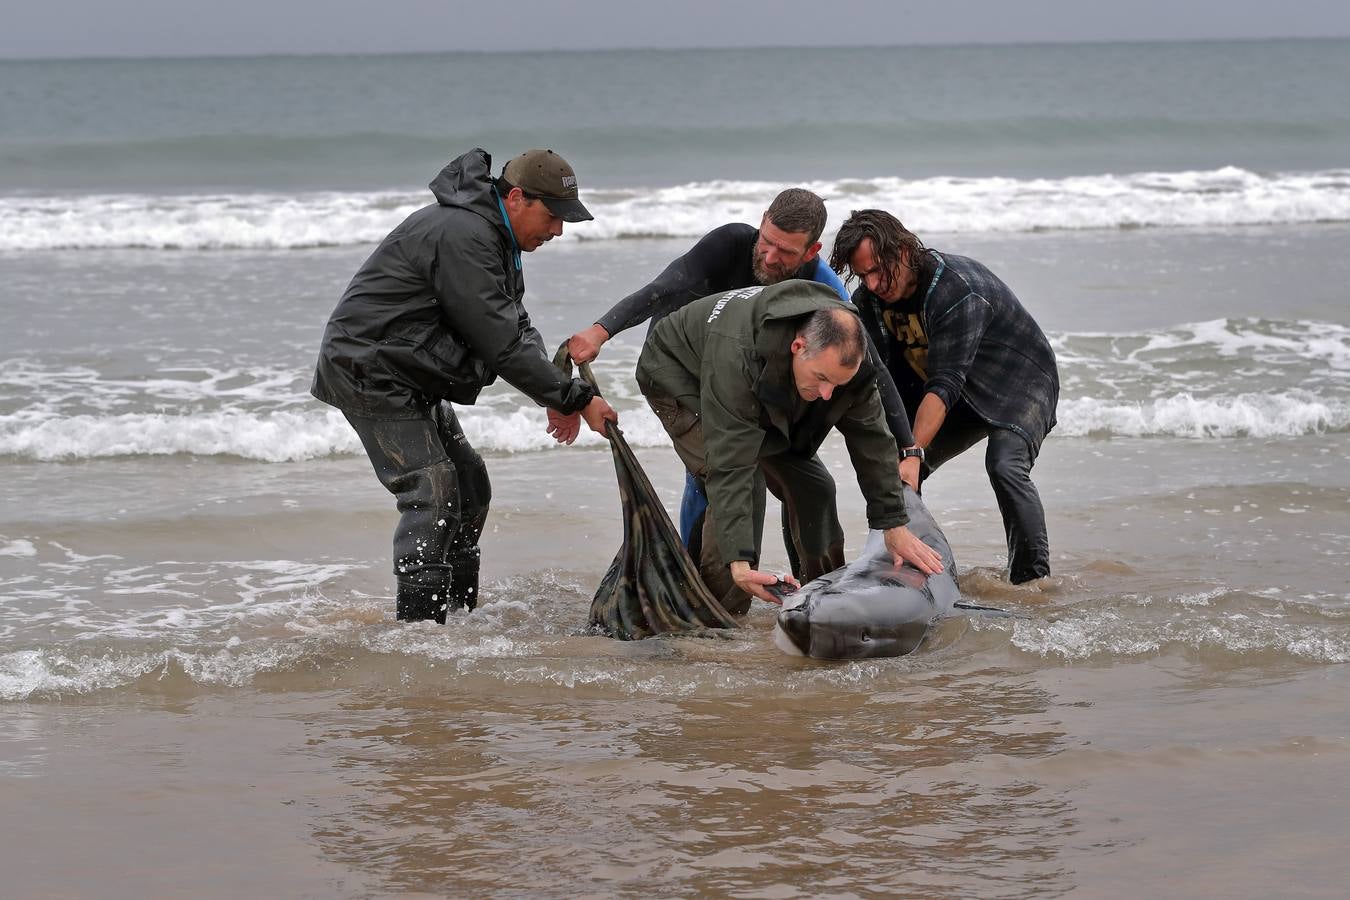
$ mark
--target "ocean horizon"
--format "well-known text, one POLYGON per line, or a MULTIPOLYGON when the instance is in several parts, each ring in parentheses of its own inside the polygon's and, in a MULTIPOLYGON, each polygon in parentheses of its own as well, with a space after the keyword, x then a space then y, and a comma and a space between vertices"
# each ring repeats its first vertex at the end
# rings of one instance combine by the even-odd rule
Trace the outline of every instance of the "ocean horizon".
POLYGON ((1163 45, 1252 44, 1295 42, 1330 42, 1350 40, 1350 34, 1312 36, 1289 34, 1254 37, 1122 38, 1021 40, 873 43, 851 41, 831 42, 742 44, 721 46, 664 46, 639 44, 597 47, 561 46, 514 49, 415 49, 395 51, 343 51, 331 50, 247 52, 119 54, 98 55, 78 54, 55 54, 27 56, 0 56, 0 62, 53 62, 153 60, 235 59, 250 60, 277 58, 340 57, 401 57, 463 55, 478 56, 552 54, 592 55, 635 52, 668 53, 700 52, 723 53, 764 50, 823 50, 853 49, 874 50, 924 48, 937 49, 1058 46, 1069 45, 1118 45, 1159 44, 1163 45))

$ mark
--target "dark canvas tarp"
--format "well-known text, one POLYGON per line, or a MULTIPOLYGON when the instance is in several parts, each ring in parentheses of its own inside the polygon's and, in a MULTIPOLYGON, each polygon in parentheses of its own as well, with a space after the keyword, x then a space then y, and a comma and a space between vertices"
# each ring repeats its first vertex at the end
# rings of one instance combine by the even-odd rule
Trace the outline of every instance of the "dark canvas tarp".
MULTIPOLYGON (((614 458, 624 522, 624 540, 591 603, 590 623, 616 639, 635 640, 661 634, 696 631, 708 628, 736 628, 735 620, 708 591, 652 485, 617 426, 607 422, 606 431, 614 458)), ((572 368, 564 343, 555 361, 567 372, 572 368)), ((595 383, 587 365, 580 366, 583 379, 595 383)))
POLYGON ((705 587, 655 491, 618 428, 610 423, 607 428, 616 467, 624 519, 624 541, 592 600, 590 621, 614 637, 627 640, 644 638, 657 634, 712 628, 734 628, 737 624, 705 587))

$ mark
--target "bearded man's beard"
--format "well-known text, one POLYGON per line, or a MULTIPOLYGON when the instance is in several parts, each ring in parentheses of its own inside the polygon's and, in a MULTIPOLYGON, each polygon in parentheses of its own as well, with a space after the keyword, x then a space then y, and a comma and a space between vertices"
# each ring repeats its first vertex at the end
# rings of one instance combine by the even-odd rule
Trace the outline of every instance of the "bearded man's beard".
POLYGON ((787 280, 792 277, 794 271, 784 271, 771 268, 764 261, 761 255, 752 250, 752 272, 760 285, 772 285, 787 280))

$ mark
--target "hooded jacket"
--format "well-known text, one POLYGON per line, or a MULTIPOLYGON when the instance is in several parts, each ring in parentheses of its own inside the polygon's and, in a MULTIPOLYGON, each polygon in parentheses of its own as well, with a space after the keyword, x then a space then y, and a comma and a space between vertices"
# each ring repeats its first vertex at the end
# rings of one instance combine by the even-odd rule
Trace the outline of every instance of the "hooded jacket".
POLYGON ((311 392, 317 399, 357 416, 400 420, 423 416, 430 405, 442 400, 472 405, 481 390, 499 376, 540 405, 570 414, 581 410, 593 396, 593 389, 582 380, 566 378, 552 362, 522 303, 524 282, 514 241, 491 178, 491 157, 477 148, 449 163, 429 185, 437 202, 413 213, 388 235, 356 273, 334 311, 324 334, 311 392))
POLYGON ((694 301, 664 318, 652 328, 639 359, 636 378, 643 394, 662 394, 701 416, 707 466, 706 489, 715 517, 718 546, 726 561, 756 559, 753 535, 754 479, 759 459, 789 452, 808 457, 814 455, 833 427, 843 435, 866 506, 869 528, 884 529, 908 523, 896 462, 897 448, 887 425, 871 363, 865 354, 856 376, 833 391, 829 400, 804 401, 795 387, 790 346, 803 320, 818 309, 844 309, 856 315, 855 307, 842 303, 830 287, 814 282, 791 280, 768 286, 737 289, 694 301))

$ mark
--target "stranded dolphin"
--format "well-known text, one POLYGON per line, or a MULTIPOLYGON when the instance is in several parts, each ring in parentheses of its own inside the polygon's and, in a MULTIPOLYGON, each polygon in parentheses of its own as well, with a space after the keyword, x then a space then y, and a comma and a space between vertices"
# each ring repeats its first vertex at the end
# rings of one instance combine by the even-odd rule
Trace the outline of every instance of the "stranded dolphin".
POLYGON ((1006 615, 1005 611, 963 603, 958 586, 956 566, 948 541, 918 495, 908 486, 903 487, 910 530, 941 555, 944 572, 928 577, 908 564, 897 568, 884 544, 882 531, 871 531, 860 557, 850 564, 813 581, 784 598, 784 608, 779 612, 773 640, 784 652, 824 659, 853 659, 902 656, 913 651, 923 642, 935 624, 944 618, 974 612, 1006 615))

